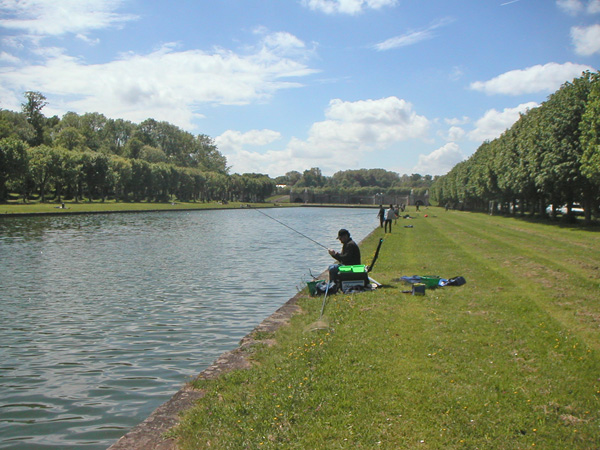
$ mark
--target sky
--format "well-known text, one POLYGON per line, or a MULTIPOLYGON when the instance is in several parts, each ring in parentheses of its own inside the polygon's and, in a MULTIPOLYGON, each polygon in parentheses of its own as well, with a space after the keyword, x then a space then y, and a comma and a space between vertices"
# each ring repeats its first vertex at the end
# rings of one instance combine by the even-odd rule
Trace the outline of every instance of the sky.
POLYGON ((341 170, 381 168, 401 174, 442 175, 475 152, 484 141, 496 139, 526 111, 541 104, 564 83, 600 67, 600 0, 47 0, 0 0, 0 108, 20 111, 26 91, 40 91, 47 99, 46 116, 94 112, 139 123, 148 118, 169 122, 189 132, 211 136, 229 164, 231 173, 262 173, 273 177, 317 167, 328 177, 341 170))

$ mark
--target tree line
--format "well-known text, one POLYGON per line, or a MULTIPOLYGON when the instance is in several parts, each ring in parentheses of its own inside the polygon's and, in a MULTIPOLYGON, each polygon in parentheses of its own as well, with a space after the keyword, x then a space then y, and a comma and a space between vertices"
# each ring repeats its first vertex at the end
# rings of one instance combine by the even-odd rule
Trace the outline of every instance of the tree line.
POLYGON ((69 111, 61 118, 44 116, 42 110, 47 104, 45 97, 39 92, 26 91, 21 113, 0 109, 0 201, 7 201, 9 193, 14 193, 26 201, 34 197, 41 201, 82 200, 103 200, 110 198, 120 201, 206 201, 223 200, 262 201, 275 190, 275 181, 263 174, 230 175, 226 160, 210 137, 202 134, 195 136, 171 124, 150 119, 138 124, 120 119, 110 119, 99 113, 77 114, 69 111))
POLYGON ((474 210, 498 209, 505 213, 527 212, 545 215, 550 204, 552 215, 556 215, 556 208, 566 205, 569 214, 573 204, 580 204, 584 210, 586 222, 590 222, 593 214, 598 216, 600 201, 600 72, 584 72, 582 76, 564 84, 541 105, 522 114, 517 122, 497 139, 484 142, 470 158, 458 164, 447 174, 435 180, 430 193, 432 199, 442 205, 459 205, 464 208, 474 210))
POLYGON ((99 113, 76 114, 70 111, 61 117, 45 117, 42 111, 47 104, 45 96, 39 92, 27 91, 20 112, 0 109, 0 203, 16 196, 23 201, 33 200, 59 202, 63 200, 85 201, 113 199, 119 201, 213 201, 217 200, 259 202, 276 192, 276 185, 286 185, 279 193, 288 194, 293 190, 309 189, 316 194, 331 194, 374 195, 378 194, 405 195, 413 191, 419 195, 428 190, 434 179, 428 175, 402 175, 382 169, 364 169, 340 171, 331 176, 324 176, 319 168, 312 168, 302 172, 292 171, 274 179, 264 174, 248 173, 242 175, 229 173, 226 157, 220 153, 213 139, 204 134, 194 135, 169 123, 148 119, 139 124, 121 119, 110 119, 99 113))
POLYGON ((293 193, 297 193, 307 189, 316 194, 359 196, 374 196, 380 194, 391 196, 407 195, 411 193, 421 196, 427 192, 435 179, 430 175, 408 174, 400 175, 395 172, 382 169, 362 169, 339 171, 330 177, 323 175, 319 168, 311 168, 301 173, 297 171, 291 171, 282 176, 275 179, 278 185, 284 185, 293 193))

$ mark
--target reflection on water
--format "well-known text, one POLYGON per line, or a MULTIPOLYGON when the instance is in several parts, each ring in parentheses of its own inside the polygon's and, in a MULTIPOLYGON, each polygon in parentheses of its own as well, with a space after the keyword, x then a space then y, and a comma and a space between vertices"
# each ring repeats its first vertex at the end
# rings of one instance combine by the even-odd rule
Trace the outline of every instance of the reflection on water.
MULTIPOLYGON (((159 213, 9 218, 0 219, 0 449, 105 449, 130 428, 143 420, 187 381, 211 364, 220 354, 235 347, 240 339, 305 285, 309 273, 320 274, 331 261, 325 249, 252 209, 159 213)), ((359 209, 289 208, 267 210, 268 214, 326 246, 338 249, 337 228, 348 227, 357 241, 363 239, 377 224, 374 210, 359 209)))

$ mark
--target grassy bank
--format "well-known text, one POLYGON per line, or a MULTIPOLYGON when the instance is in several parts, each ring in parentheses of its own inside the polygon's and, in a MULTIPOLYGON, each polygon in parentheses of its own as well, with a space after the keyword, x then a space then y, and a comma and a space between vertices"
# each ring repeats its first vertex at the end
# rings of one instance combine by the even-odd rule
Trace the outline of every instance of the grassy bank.
MULTIPOLYGON (((95 201, 93 202, 65 202, 63 209, 61 204, 33 202, 25 204, 21 203, 12 203, 0 204, 0 215, 46 214, 99 213, 122 212, 149 211, 164 211, 187 210, 206 209, 239 208, 248 205, 248 203, 232 202, 224 204, 220 202, 185 202, 163 203, 137 202, 121 202, 107 201, 105 202, 95 201)), ((274 206, 273 202, 267 203, 250 204, 256 207, 265 207, 274 206)), ((285 205, 277 203, 280 207, 285 205)))
POLYGON ((260 203, 236 202, 182 202, 164 203, 142 202, 120 202, 110 201, 102 202, 98 201, 90 202, 65 202, 63 209, 62 204, 52 203, 31 202, 26 204, 14 202, 0 204, 0 217, 5 216, 48 214, 75 214, 98 213, 129 212, 158 211, 197 210, 208 209, 221 209, 244 208, 249 205, 256 208, 312 206, 359 208, 369 207, 369 205, 350 205, 346 204, 334 205, 289 203, 289 198, 277 196, 260 203))
MULTIPOLYGON (((400 220, 391 235, 387 234, 373 275, 384 287, 376 292, 330 296, 324 313, 330 329, 307 332, 307 326, 319 317, 322 298, 303 297, 299 302, 304 312, 293 317, 291 325, 263 338, 276 344, 253 347, 249 354, 253 368, 230 373, 215 380, 197 380, 194 386, 207 392, 203 400, 187 414, 175 432, 181 449, 277 449, 417 449, 595 449, 600 439, 600 234, 594 231, 530 223, 514 219, 431 208, 410 220, 400 220), (429 290, 421 297, 401 292, 408 289, 397 280, 401 275, 465 276, 467 285, 429 290)), ((368 261, 383 230, 377 229, 362 245, 368 261)))

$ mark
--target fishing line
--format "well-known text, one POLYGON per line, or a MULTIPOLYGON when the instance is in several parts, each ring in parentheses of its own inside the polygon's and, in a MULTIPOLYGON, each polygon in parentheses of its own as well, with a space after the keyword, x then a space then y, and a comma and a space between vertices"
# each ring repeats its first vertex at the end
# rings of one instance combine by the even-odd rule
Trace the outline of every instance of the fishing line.
POLYGON ((273 220, 286 227, 302 236, 307 239, 326 249, 328 249, 329 248, 322 244, 307 236, 299 231, 271 216, 258 209, 254 208, 251 207, 252 210, 256 211, 273 220))

